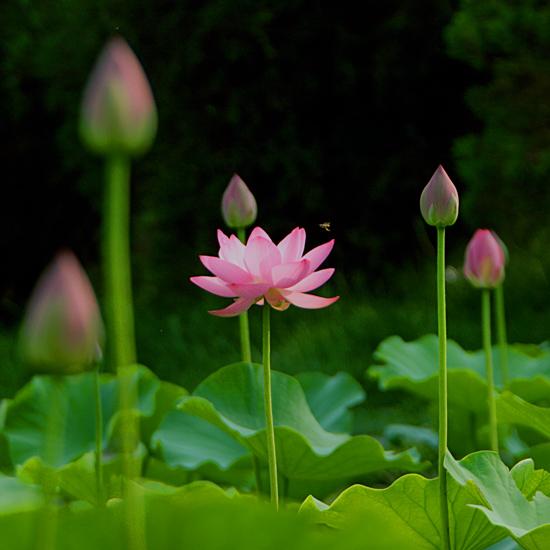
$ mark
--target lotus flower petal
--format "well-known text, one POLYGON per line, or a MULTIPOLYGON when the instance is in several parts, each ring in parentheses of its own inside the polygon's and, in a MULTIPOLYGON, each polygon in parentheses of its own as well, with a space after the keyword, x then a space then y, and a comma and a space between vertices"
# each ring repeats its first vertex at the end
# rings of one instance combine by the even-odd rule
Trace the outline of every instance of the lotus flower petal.
POLYGON ((249 309, 252 304, 256 301, 252 298, 240 298, 233 303, 229 306, 221 310, 210 311, 209 313, 219 316, 224 317, 231 317, 239 315, 249 309))
POLYGON ((225 260, 219 258, 208 256, 200 256, 201 261, 206 268, 219 278, 228 283, 248 283, 253 282, 254 278, 250 273, 237 265, 225 260))
POLYGON ((305 294, 300 292, 291 292, 282 290, 281 292, 287 301, 296 306, 307 309, 314 309, 326 307, 330 305, 339 299, 339 297, 327 298, 317 296, 309 294, 305 294))
POLYGON ((220 239, 220 244, 219 257, 237 265, 243 269, 246 270, 243 257, 245 249, 245 245, 233 234, 229 239, 220 231, 220 232, 225 238, 222 243, 220 239))
POLYGON ((334 268, 327 268, 310 274, 306 277, 296 284, 288 288, 288 290, 299 292, 308 292, 317 288, 323 284, 328 281, 334 272, 334 268))
POLYGON ((270 283, 260 283, 238 284, 230 284, 229 286, 233 292, 232 296, 236 296, 250 298, 258 298, 264 295, 270 288, 270 283))
POLYGON ((305 230, 300 228, 295 228, 292 232, 279 243, 277 247, 281 253, 282 261, 284 263, 299 261, 302 257, 305 245, 305 230))
POLYGON ((279 288, 287 288, 296 284, 304 278, 309 272, 310 261, 304 259, 304 260, 274 266, 269 275, 268 280, 270 287, 279 288))
POLYGON ((269 241, 271 241, 271 239, 267 233, 261 228, 259 227, 255 227, 250 234, 248 239, 247 244, 253 239, 259 236, 264 238, 269 241))
POLYGON ((246 248, 244 255, 244 262, 249 272, 257 282, 267 282, 268 276, 273 267, 281 263, 281 254, 273 242, 259 236, 253 239, 249 239, 246 248))
POLYGON ((319 266, 327 257, 331 251, 333 247, 334 243, 334 238, 332 240, 313 249, 304 256, 304 259, 308 259, 311 263, 309 270, 309 274, 316 270, 319 266))
POLYGON ((231 288, 232 285, 228 285, 228 284, 217 277, 202 276, 191 277, 191 281, 198 286, 214 294, 225 297, 237 297, 241 294, 236 294, 231 288))

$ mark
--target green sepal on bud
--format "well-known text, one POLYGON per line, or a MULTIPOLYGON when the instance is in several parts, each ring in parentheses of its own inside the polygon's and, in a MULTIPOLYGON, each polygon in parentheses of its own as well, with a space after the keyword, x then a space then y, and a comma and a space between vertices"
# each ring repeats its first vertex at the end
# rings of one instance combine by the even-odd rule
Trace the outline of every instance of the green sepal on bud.
POLYGON ((255 198, 243 180, 236 174, 234 174, 222 197, 222 212, 224 220, 227 226, 231 228, 245 228, 253 224, 257 216, 257 204, 255 198))
POLYGON ((101 358, 101 348, 104 338, 104 328, 95 294, 87 276, 77 259, 72 252, 66 251, 60 253, 41 276, 30 298, 23 322, 20 339, 20 344, 23 357, 29 368, 38 373, 67 375, 76 374, 93 368, 101 358))
POLYGON ((81 109, 80 124, 80 134, 85 144, 92 152, 102 155, 121 154, 134 156, 146 152, 150 147, 155 137, 157 128, 157 112, 151 88, 141 65, 131 48, 123 38, 117 36, 110 39, 98 59, 92 71, 84 93, 81 109))
POLYGON ((438 227, 446 227, 454 224, 458 218, 459 206, 459 198, 456 188, 442 166, 440 165, 435 172, 421 194, 420 203, 420 210, 425 221, 430 225, 438 227))

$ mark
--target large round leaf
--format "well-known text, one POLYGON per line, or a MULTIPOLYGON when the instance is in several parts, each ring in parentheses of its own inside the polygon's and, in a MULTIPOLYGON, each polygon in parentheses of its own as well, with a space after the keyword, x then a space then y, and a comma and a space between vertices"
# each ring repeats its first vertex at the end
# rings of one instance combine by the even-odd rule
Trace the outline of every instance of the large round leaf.
MULTIPOLYGON (((380 389, 403 389, 432 400, 438 400, 438 337, 432 334, 423 336, 414 342, 404 342, 399 336, 392 336, 381 342, 374 355, 383 364, 369 367, 369 376, 378 379, 380 389)), ((462 407, 475 413, 487 411, 486 363, 484 351, 468 352, 452 340, 447 340, 448 402, 462 407)), ((550 353, 542 352, 535 356, 520 348, 507 346, 509 376, 509 388, 515 393, 530 401, 550 397, 550 353)), ((492 351, 493 357, 495 384, 497 388, 503 388, 500 367, 500 348, 494 347, 492 351)))
MULTIPOLYGON (((325 525, 332 528, 358 531, 368 543, 368 550, 384 550, 405 548, 409 550, 438 550, 442 549, 439 519, 439 484, 437 479, 430 480, 415 474, 401 476, 387 489, 378 489, 357 485, 350 487, 339 496, 330 507, 310 497, 302 505, 299 513, 313 523, 325 525)), ((483 503, 476 493, 458 483, 448 476, 448 493, 451 545, 454 550, 482 550, 505 537, 503 529, 493 526, 481 511, 468 505, 483 503)))
POLYGON ((550 498, 542 492, 548 489, 547 476, 538 474, 532 467, 532 461, 523 461, 510 472, 494 452, 482 451, 468 456, 458 463, 448 454, 445 460, 445 466, 456 481, 465 486, 474 484, 486 501, 474 506, 485 514, 492 524, 500 527, 517 540, 519 545, 526 550, 539 550, 547 547, 550 540, 550 498))
MULTIPOLYGON (((25 386, 19 392, 7 406, 3 432, 8 441, 11 458, 14 465, 22 464, 34 456, 38 456, 47 464, 54 467, 60 467, 89 451, 95 449, 95 409, 93 372, 69 377, 36 376, 25 386)), ((111 375, 102 375, 100 387, 103 416, 104 451, 108 448, 110 440, 114 437, 119 416, 119 400, 120 390, 118 380, 111 375)), ((161 385, 157 377, 145 367, 140 366, 135 368, 130 380, 136 386, 138 397, 136 407, 139 414, 145 416, 153 415, 156 405, 156 395, 161 385)))
MULTIPOLYGON (((417 472, 425 467, 410 453, 395 454, 384 450, 376 440, 370 437, 330 433, 324 430, 311 412, 300 384, 293 377, 272 371, 272 395, 278 467, 281 473, 290 479, 324 479, 347 478, 388 468, 399 468, 417 472)), ((221 369, 201 383, 191 397, 183 398, 179 405, 180 409, 210 422, 228 434, 250 451, 267 462, 264 398, 263 393, 263 366, 247 363, 239 363, 221 369)))
POLYGON ((350 409, 365 400, 366 395, 360 384, 349 374, 345 372, 339 372, 332 376, 319 372, 305 372, 295 375, 302 388, 309 406, 313 414, 321 426, 328 432, 341 433, 350 433, 353 428, 353 413, 350 409))

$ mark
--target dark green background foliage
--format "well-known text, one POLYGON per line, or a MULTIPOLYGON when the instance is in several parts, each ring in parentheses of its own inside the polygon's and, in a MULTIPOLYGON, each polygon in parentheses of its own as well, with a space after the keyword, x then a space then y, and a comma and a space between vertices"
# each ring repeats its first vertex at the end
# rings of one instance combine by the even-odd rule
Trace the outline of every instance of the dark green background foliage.
MULTIPOLYGON (((462 197, 460 221, 447 232, 448 259, 460 273, 464 248, 477 227, 493 227, 511 248, 508 289, 511 340, 538 341, 546 339, 547 284, 550 196, 546 189, 549 173, 550 8, 543 2, 502 0, 346 2, 299 0, 158 0, 151 2, 100 0, 31 1, 9 0, 0 5, 0 125, 4 180, 0 214, 0 248, 4 254, 0 276, 0 321, 12 330, 18 323, 28 294, 42 268, 60 247, 69 246, 77 253, 101 295, 99 264, 102 163, 84 152, 77 135, 77 120, 82 91, 93 63, 108 37, 117 32, 125 37, 138 55, 151 81, 159 111, 159 133, 151 152, 134 163, 132 187, 134 278, 140 358, 162 376, 181 368, 197 372, 216 356, 212 369, 239 359, 235 324, 206 316, 204 307, 221 308, 223 299, 211 297, 188 282, 191 275, 205 274, 197 255, 217 253, 215 230, 222 227, 220 197, 234 171, 240 174, 259 200, 258 223, 278 240, 298 225, 306 228, 309 248, 334 236, 337 245, 326 264, 337 268, 337 275, 325 292, 344 296, 331 312, 295 312, 287 315, 279 340, 286 339, 276 368, 298 371, 316 367, 328 371, 347 368, 356 375, 363 372, 378 341, 395 332, 410 340, 436 328, 434 305, 434 232, 420 219, 419 194, 440 162, 447 170, 462 197), (333 226, 330 235, 316 226, 329 220, 333 226)), ((460 279, 449 288, 449 333, 466 347, 479 347, 478 296, 460 279)))
POLYGON ((82 150, 75 129, 81 93, 91 67, 106 39, 116 31, 124 35, 137 53, 151 81, 160 114, 159 135, 152 152, 135 164, 133 184, 134 250, 142 271, 135 284, 159 284, 159 271, 167 277, 182 267, 191 274, 199 268, 196 253, 215 252, 215 228, 222 226, 219 211, 221 193, 235 170, 249 185, 260 202, 258 222, 279 239, 297 225, 308 228, 313 242, 327 238, 315 225, 330 220, 344 266, 366 268, 378 273, 386 261, 398 263, 415 256, 415 227, 422 232, 417 205, 419 193, 440 161, 449 166, 452 139, 467 129, 467 115, 462 100, 467 69, 444 54, 441 32, 453 13, 447 2, 383 2, 366 11, 359 4, 293 0, 236 0, 130 2, 86 1, 80 2, 7 2, 2 7, 1 123, 3 156, 11 174, 5 186, 2 244, 10 259, 2 288, 19 298, 58 246, 69 245, 90 264, 97 259, 99 209, 101 198, 101 165, 82 150))

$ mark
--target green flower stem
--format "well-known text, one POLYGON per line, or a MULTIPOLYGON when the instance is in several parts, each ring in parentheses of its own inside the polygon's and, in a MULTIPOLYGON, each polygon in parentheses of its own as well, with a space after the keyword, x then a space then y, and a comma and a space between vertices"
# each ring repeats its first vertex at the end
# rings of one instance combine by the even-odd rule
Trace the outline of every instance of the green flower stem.
POLYGON ((145 543, 143 503, 132 482, 139 474, 139 464, 133 455, 139 441, 138 418, 134 411, 137 400, 137 390, 133 374, 135 369, 136 357, 131 277, 130 236, 130 157, 114 154, 107 158, 106 173, 106 184, 103 243, 103 258, 105 273, 105 287, 108 357, 116 370, 120 391, 120 432, 123 463, 123 472, 126 478, 123 491, 128 548, 135 550, 145 550, 145 543))
POLYGON ((437 278, 439 357, 439 442, 438 465, 440 508, 441 538, 443 550, 451 550, 450 538, 447 490, 447 476, 444 464, 445 457, 447 450, 447 371, 446 320, 445 275, 445 227, 437 227, 437 278))
POLYGON ((103 237, 105 278, 106 314, 111 360, 116 368, 136 364, 133 308, 131 283, 130 236, 130 158, 120 155, 111 155, 107 160, 105 211, 105 229, 103 237))
POLYGON ((495 289, 495 306, 497 331, 500 349, 501 370, 502 382, 503 386, 506 387, 508 383, 508 363, 507 340, 507 336, 505 316, 503 284, 502 281, 495 289))
POLYGON ((496 408, 494 390, 494 384, 491 341, 491 323, 490 300, 490 289, 482 289, 482 326, 483 344, 485 352, 487 373, 488 393, 489 422, 490 426, 490 440, 491 450, 498 452, 497 418, 496 413, 496 408))
POLYGON ((94 387, 95 409, 95 435, 96 439, 95 443, 96 463, 96 481, 98 505, 104 505, 103 490, 103 476, 102 453, 102 442, 103 438, 102 429, 102 424, 103 420, 100 387, 100 383, 99 364, 94 370, 94 387))
POLYGON ((121 444, 124 457, 124 474, 132 480, 136 475, 132 455, 138 440, 136 419, 132 413, 136 400, 136 392, 132 381, 131 368, 136 362, 135 339, 131 282, 130 239, 130 157, 119 155, 111 155, 107 160, 104 246, 105 289, 106 303, 106 316, 108 335, 109 357, 116 369, 120 387, 121 431, 121 444))
MULTIPOLYGON (((245 362, 252 363, 249 325, 248 310, 239 315, 240 336, 242 359, 245 362)), ((253 463, 253 468, 256 485, 256 490, 259 495, 262 491, 261 474, 260 460, 254 453, 252 457, 253 463)), ((246 239, 246 232, 244 227, 237 228, 237 236, 241 242, 245 243, 246 239)))
POLYGON ((266 422, 267 448, 268 454, 271 501, 278 510, 278 485, 276 455, 274 429, 272 408, 271 389, 270 354, 270 307, 266 299, 263 306, 263 361, 264 383, 264 399, 266 422))
POLYGON ((56 469, 64 452, 64 444, 66 432, 66 425, 68 412, 67 407, 65 385, 66 380, 63 376, 55 375, 51 377, 52 385, 51 407, 48 411, 46 429, 46 439, 44 451, 45 475, 42 484, 42 489, 44 496, 44 507, 39 513, 37 519, 37 527, 36 550, 55 550, 56 546, 59 520, 58 513, 59 509, 54 500, 57 494, 57 481, 55 472, 49 473, 48 468, 56 469))

